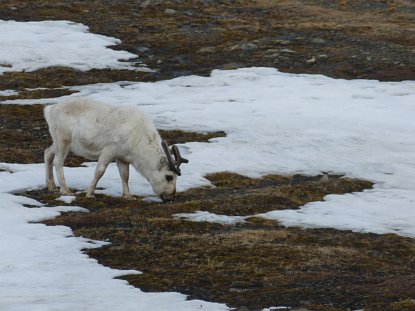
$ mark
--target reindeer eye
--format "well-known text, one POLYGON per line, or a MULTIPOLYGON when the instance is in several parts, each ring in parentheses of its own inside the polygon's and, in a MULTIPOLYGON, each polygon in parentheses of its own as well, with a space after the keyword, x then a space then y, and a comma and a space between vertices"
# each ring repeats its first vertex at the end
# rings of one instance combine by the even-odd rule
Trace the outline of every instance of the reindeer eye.
POLYGON ((173 176, 171 175, 166 175, 166 177, 165 177, 168 182, 171 182, 173 180, 173 176))

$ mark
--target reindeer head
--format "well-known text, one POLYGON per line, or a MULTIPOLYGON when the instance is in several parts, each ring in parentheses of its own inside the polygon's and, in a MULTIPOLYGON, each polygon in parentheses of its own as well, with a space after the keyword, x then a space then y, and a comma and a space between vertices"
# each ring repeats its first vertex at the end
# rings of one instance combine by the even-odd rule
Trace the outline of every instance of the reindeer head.
POLYGON ((164 202, 170 202, 175 199, 176 187, 176 177, 181 175, 180 166, 182 163, 186 163, 190 162, 186 159, 181 157, 178 147, 174 145, 169 147, 167 143, 164 139, 161 144, 166 158, 163 158, 164 163, 159 171, 157 180, 156 189, 153 184, 153 188, 155 191, 164 202))

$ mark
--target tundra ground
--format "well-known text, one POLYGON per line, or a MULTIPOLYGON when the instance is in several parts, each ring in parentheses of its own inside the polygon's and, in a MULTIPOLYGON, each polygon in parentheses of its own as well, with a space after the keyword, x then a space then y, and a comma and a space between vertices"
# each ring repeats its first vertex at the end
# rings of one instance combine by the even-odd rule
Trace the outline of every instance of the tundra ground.
MULTIPOLYGON (((289 176, 266 176, 261 179, 252 179, 226 172, 207 176, 216 187, 192 189, 179 194, 179 200, 173 204, 163 205, 136 200, 130 201, 99 195, 96 200, 86 200, 81 193, 73 204, 88 208, 90 213, 69 213, 46 223, 50 225, 68 225, 78 235, 112 242, 108 247, 86 251, 90 256, 111 267, 141 270, 144 274, 125 277, 131 284, 147 291, 178 291, 195 298, 226 303, 241 310, 257 310, 275 305, 284 305, 315 310, 415 310, 415 240, 394 235, 377 235, 327 229, 284 228, 277 222, 254 217, 238 225, 195 223, 176 218, 174 214, 200 210, 229 215, 253 215, 276 209, 294 209, 308 202, 320 200, 328 193, 341 194, 370 188, 372 183, 331 176, 327 185, 318 183, 319 177, 289 176)), ((141 60, 157 72, 149 73, 115 70, 94 70, 82 72, 66 68, 52 68, 31 72, 9 73, 0 76, 0 90, 11 89, 19 91, 19 95, 10 98, 42 98, 69 94, 62 86, 126 80, 137 81, 152 81, 190 74, 208 75, 212 69, 228 69, 247 66, 271 66, 287 72, 317 73, 339 78, 365 78, 393 81, 415 79, 415 4, 409 0, 362 0, 228 1, 149 1, 106 1, 3 0, 0 4, 0 19, 30 20, 63 19, 85 23, 93 32, 121 38, 122 44, 116 47, 138 54, 141 60), (48 88, 44 90, 25 90, 38 87, 48 88), (165 13, 167 8, 174 9, 175 13, 165 13)), ((23 163, 43 162, 43 150, 51 143, 40 105, 26 106, 0 105, 0 162, 23 163)), ((177 131, 164 131, 161 135, 171 142, 204 141, 227 133, 220 132, 206 135, 177 131)), ((56 204, 56 195, 40 190, 24 193, 47 204, 56 204)), ((66 165, 80 165, 82 159, 69 157, 66 165)))

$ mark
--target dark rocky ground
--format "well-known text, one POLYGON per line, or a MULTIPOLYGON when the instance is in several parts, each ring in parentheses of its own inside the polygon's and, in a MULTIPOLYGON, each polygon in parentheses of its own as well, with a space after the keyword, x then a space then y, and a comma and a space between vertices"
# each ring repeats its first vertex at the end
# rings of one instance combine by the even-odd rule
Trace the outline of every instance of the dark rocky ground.
MULTIPOLYGON (((191 297, 226 303, 241 310, 258 310, 265 307, 285 305, 306 310, 415 310, 415 240, 392 235, 363 234, 329 229, 310 229, 283 228, 278 222, 252 218, 243 224, 232 226, 190 222, 173 218, 172 214, 202 210, 229 215, 250 215, 276 209, 296 208, 308 202, 322 199, 325 194, 361 191, 371 187, 371 183, 331 176, 328 184, 318 183, 320 177, 284 176, 269 176, 256 180, 229 173, 220 173, 207 176, 217 188, 192 189, 180 195, 176 204, 164 205, 100 196, 95 200, 86 200, 82 194, 77 196, 76 204, 89 208, 91 213, 70 213, 46 222, 50 225, 64 224, 73 228, 76 235, 112 241, 112 245, 100 249, 88 250, 88 254, 109 267, 140 269, 145 274, 126 277, 130 283, 148 291, 179 291, 191 297)), ((117 70, 94 70, 82 72, 66 68, 52 68, 31 72, 0 74, 0 89, 14 89, 21 92, 16 98, 40 98, 66 94, 68 90, 54 89, 61 86, 125 80, 152 81, 190 74, 208 75, 212 69, 229 69, 247 66, 271 66, 286 72, 323 74, 339 78, 365 78, 392 81, 415 79, 415 2, 408 0, 341 0, 337 1, 315 0, 273 0, 242 1, 232 0, 110 1, 2 0, 0 4, 0 19, 30 20, 63 19, 85 23, 93 32, 120 38, 123 43, 115 49, 124 49, 139 55, 139 60, 155 70, 155 74, 117 70), (28 91, 24 88, 51 87, 47 90, 28 91)), ((50 142, 40 106, 20 106, 0 105, 0 161, 23 163, 42 162, 43 150, 50 142)), ((226 134, 218 132, 205 135, 175 131, 161 133, 172 142, 199 141, 226 134)), ((25 194, 49 204, 54 204, 56 196, 41 189, 25 194)), ((67 165, 79 165, 82 160, 71 156, 67 165)))

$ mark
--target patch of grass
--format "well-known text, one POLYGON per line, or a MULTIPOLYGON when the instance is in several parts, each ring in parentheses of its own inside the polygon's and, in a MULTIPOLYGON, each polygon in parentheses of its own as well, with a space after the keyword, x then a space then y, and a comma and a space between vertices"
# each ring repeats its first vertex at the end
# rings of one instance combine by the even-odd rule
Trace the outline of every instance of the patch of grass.
POLYGON ((159 130, 160 135, 167 141, 169 145, 174 144, 180 144, 188 142, 207 142, 211 139, 221 137, 226 137, 226 133, 222 131, 209 132, 205 133, 199 133, 180 130, 159 130))
MULTIPOLYGON (((41 88, 56 89, 67 86, 101 83, 105 83, 128 80, 131 81, 154 81, 155 79, 153 74, 128 70, 94 69, 86 72, 64 67, 52 67, 30 72, 7 72, 0 76, 0 89, 11 89, 23 91, 27 88, 41 88)), ((68 95, 61 91, 54 96, 68 95)), ((25 98, 23 95, 16 98, 25 98)))
POLYGON ((375 304, 375 305, 368 308, 367 311, 375 311, 379 310, 386 311, 414 311, 415 309, 415 299, 406 299, 404 300, 391 302, 389 303, 381 303, 375 304))
POLYGON ((24 89, 20 91, 18 95, 8 96, 0 96, 0 101, 3 100, 27 99, 34 99, 53 98, 72 94, 77 92, 65 88, 49 89, 44 88, 46 89, 41 88, 43 89, 24 89))

